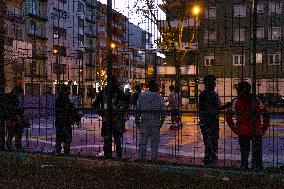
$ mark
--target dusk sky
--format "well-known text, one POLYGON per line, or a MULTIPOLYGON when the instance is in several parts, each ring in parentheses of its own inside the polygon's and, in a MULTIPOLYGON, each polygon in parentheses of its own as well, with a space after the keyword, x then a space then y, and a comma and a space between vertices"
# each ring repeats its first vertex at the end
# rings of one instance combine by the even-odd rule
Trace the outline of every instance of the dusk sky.
MULTIPOLYGON (((141 18, 138 18, 138 15, 132 15, 132 13, 131 12, 135 9, 133 8, 135 0, 113 0, 113 8, 124 15, 128 17, 129 14, 129 18, 130 22, 134 23, 134 24, 138 25, 139 22, 141 22, 141 18), (128 7, 129 4, 130 10, 126 7, 128 7)), ((107 4, 107 0, 97 0, 105 4, 107 4)), ((139 24, 139 26, 143 29, 145 29, 145 26, 143 24, 139 24)), ((156 0, 157 3, 158 1, 161 5, 162 0, 156 0)))

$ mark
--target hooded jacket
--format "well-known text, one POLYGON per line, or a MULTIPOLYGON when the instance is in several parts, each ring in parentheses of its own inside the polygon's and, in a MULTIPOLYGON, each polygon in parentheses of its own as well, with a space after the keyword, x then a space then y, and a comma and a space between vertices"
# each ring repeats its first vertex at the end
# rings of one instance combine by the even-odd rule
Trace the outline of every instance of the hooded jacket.
POLYGON ((231 106, 228 110, 226 114, 226 120, 229 126, 232 130, 233 132, 239 136, 254 136, 252 135, 262 136, 267 130, 270 124, 270 118, 268 110, 258 98, 256 98, 256 115, 253 115, 253 106, 252 95, 249 95, 251 96, 247 99, 238 98, 234 99, 231 106), (234 116, 236 118, 236 122, 233 121, 234 116), (263 120, 261 123, 261 116, 263 120), (255 123, 254 125, 254 121, 255 119, 255 123))

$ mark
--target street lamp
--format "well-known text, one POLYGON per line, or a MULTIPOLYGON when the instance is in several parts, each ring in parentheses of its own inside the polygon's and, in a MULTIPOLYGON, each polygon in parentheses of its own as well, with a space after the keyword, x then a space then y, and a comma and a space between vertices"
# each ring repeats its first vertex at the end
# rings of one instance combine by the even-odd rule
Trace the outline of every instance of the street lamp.
POLYGON ((56 93, 57 95, 60 91, 60 70, 59 55, 59 50, 57 48, 53 48, 52 51, 52 52, 56 57, 56 64, 55 62, 56 68, 56 93))
POLYGON ((192 9, 192 12, 193 16, 198 17, 199 13, 200 15, 201 9, 198 5, 194 5, 192 9))
MULTIPOLYGON (((194 5, 192 8, 192 14, 194 18, 194 32, 193 36, 194 34, 196 39, 196 45, 198 49, 198 27, 197 29, 198 21, 198 16, 200 15, 201 11, 201 7, 198 5, 194 5)), ((196 74, 196 78, 194 79, 195 85, 195 90, 194 88, 195 94, 195 101, 197 105, 198 103, 198 89, 199 77, 198 79, 199 72, 198 57, 199 56, 195 57, 196 74)))
POLYGON ((116 44, 115 43, 111 43, 110 45, 111 49, 115 49, 116 48, 116 44))

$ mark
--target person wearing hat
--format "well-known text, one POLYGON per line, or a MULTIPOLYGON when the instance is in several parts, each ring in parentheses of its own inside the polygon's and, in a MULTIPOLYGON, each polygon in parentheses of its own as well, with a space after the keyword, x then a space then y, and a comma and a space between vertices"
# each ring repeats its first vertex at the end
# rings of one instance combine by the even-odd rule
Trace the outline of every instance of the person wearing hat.
POLYGON ((199 114, 200 122, 199 122, 205 148, 204 165, 211 165, 217 163, 218 158, 217 154, 218 150, 219 128, 219 111, 221 107, 219 95, 214 91, 216 86, 216 77, 213 75, 205 75, 203 79, 203 83, 205 87, 205 88, 199 95, 199 114))
POLYGON ((267 130, 270 124, 270 119, 267 107, 264 106, 260 100, 251 93, 251 86, 247 81, 243 81, 238 84, 236 88, 237 94, 237 98, 233 100, 231 107, 228 110, 226 114, 226 120, 229 126, 232 130, 238 137, 240 147, 241 155, 241 169, 248 169, 248 161, 250 149, 250 142, 252 142, 252 167, 254 170, 258 170, 262 169, 262 137, 267 130), (232 120, 235 115, 236 117, 236 123, 232 120), (261 115, 263 119, 261 122, 261 115))

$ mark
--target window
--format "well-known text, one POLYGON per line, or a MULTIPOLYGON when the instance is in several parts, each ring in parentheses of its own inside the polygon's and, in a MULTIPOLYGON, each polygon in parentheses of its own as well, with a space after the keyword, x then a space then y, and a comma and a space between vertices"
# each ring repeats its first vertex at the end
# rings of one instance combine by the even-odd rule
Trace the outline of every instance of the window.
POLYGON ((234 54, 233 57, 233 66, 240 66, 245 65, 245 56, 240 54, 234 54))
POLYGON ((215 63, 215 59, 214 55, 208 55, 210 56, 205 56, 204 62, 204 66, 213 66, 215 63))
POLYGON ((84 43, 84 36, 79 34, 78 35, 78 41, 79 45, 83 45, 84 43))
POLYGON ((264 9, 265 11, 264 6, 265 8, 264 4, 265 3, 259 2, 257 5, 257 13, 260 14, 264 13, 264 9))
POLYGON ((29 0, 28 3, 28 13, 35 14, 36 14, 37 9, 37 5, 35 0, 29 0))
POLYGON ((84 13, 84 4, 83 3, 79 1, 78 4, 78 12, 80 12, 84 13))
POLYGON ((55 39, 60 38, 64 38, 65 40, 66 36, 66 29, 58 27, 53 27, 53 36, 55 39))
POLYGON ((79 28, 84 28, 84 20, 78 17, 78 24, 79 28))
POLYGON ((234 17, 245 17, 246 15, 246 5, 234 5, 234 17))
POLYGON ((241 42, 245 41, 245 29, 235 29, 234 32, 233 36, 233 40, 236 42, 241 42))
POLYGON ((65 74, 66 72, 66 64, 58 64, 54 63, 53 66, 53 73, 56 74, 65 74), (59 67, 59 71, 58 69, 59 67))
POLYGON ((29 33, 35 35, 36 34, 37 26, 36 22, 32 21, 30 21, 30 26, 29 33))
POLYGON ((264 37, 264 28, 257 28, 257 39, 263 39, 264 37))
POLYGON ((268 65, 279 65, 281 62, 281 53, 270 53, 272 54, 268 54, 268 65))
POLYGON ((205 43, 207 43, 212 42, 216 40, 216 32, 214 31, 205 31, 205 43))
POLYGON ((282 2, 280 2, 270 1, 269 4, 269 14, 281 14, 282 12, 282 2))
MULTIPOLYGON (((262 63, 263 59, 263 54, 261 53, 256 53, 256 63, 262 63)), ((251 55, 251 63, 253 63, 253 55, 251 55)))
POLYGON ((272 28, 268 28, 268 39, 271 40, 280 40, 281 38, 281 27, 270 27, 272 28))
POLYGON ((209 7, 209 8, 205 10, 205 18, 208 19, 216 19, 216 7, 209 7))

